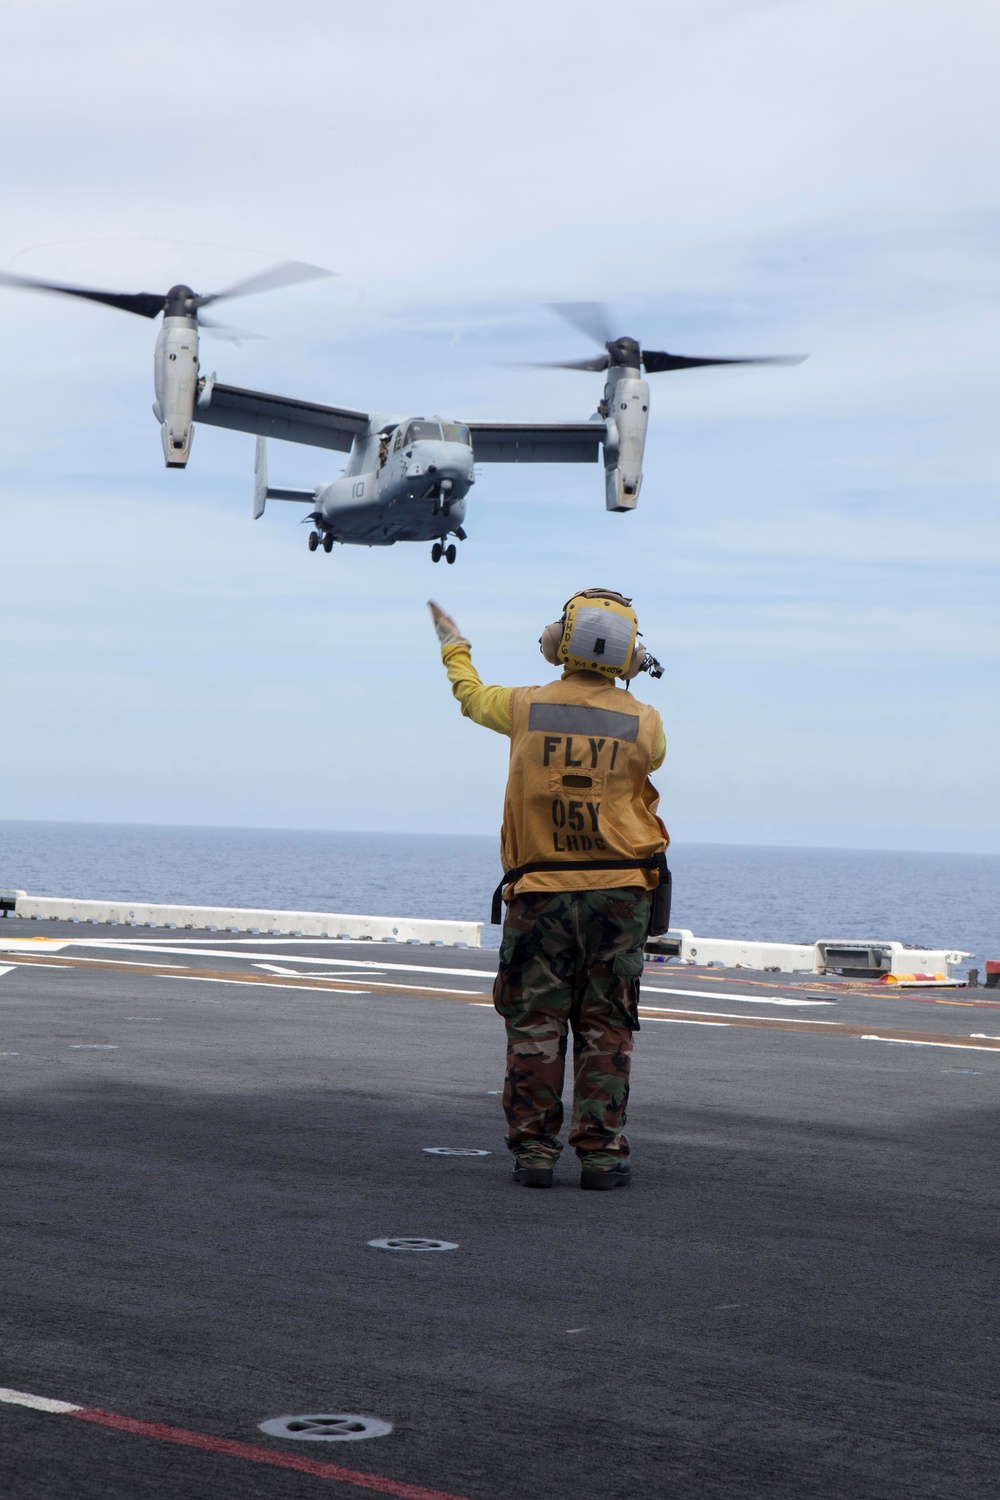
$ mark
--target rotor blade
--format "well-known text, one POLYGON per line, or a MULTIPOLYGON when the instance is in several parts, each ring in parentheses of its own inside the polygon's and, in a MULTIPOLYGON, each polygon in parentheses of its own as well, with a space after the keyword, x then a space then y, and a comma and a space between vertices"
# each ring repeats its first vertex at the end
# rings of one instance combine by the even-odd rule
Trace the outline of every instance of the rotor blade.
POLYGON ((265 338, 263 335, 226 324, 199 314, 198 321, 199 327, 206 330, 213 335, 236 343, 248 339, 253 340, 265 338))
POLYGON ((643 350, 642 355, 643 366, 647 373, 662 372, 709 366, 740 365, 796 365, 807 359, 807 355, 764 356, 729 358, 714 357, 704 358, 675 355, 660 351, 643 350))
POLYGON ((18 288, 72 296, 96 302, 149 318, 156 318, 163 310, 166 299, 164 295, 145 293, 132 294, 112 292, 60 283, 51 283, 6 272, 0 272, 0 283, 18 288))
POLYGON ((604 346, 612 340, 608 310, 604 305, 592 302, 561 302, 546 304, 552 311, 590 338, 604 346))
POLYGON ((216 301, 259 293, 311 280, 335 276, 335 272, 305 263, 290 261, 281 263, 231 286, 218 293, 201 296, 195 299, 196 306, 201 307, 216 301))
POLYGON ((607 353, 575 361, 531 361, 503 362, 509 367, 524 368, 569 369, 596 372, 607 370, 609 361, 607 353))

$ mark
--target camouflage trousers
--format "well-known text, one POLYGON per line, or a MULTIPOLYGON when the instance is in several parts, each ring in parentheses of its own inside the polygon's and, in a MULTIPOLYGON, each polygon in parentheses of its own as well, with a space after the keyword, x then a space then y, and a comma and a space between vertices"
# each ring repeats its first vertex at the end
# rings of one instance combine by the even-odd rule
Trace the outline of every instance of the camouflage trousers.
POLYGON ((638 998, 651 896, 643 887, 625 887, 605 890, 528 893, 514 898, 507 907, 493 1004, 507 1024, 507 1071, 502 1103, 508 1126, 507 1147, 527 1164, 551 1165, 563 1149, 558 1137, 563 1121, 562 1091, 569 1030, 573 1035, 574 1104, 568 1141, 588 1167, 612 1167, 630 1154, 624 1134, 633 1033, 638 1027, 638 998))

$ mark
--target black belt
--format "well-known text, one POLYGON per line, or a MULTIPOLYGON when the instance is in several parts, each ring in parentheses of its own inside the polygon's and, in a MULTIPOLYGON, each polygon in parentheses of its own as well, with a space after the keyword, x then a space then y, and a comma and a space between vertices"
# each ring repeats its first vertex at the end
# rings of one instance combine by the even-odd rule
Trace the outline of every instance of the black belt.
POLYGON ((654 900, 654 907, 661 906, 651 916, 650 934, 656 935, 666 931, 669 925, 671 877, 664 852, 642 859, 594 860, 584 861, 541 861, 531 862, 505 872, 493 895, 490 921, 498 926, 502 919, 502 896, 504 888, 528 874, 542 872, 559 872, 573 870, 618 870, 627 869, 658 870, 660 875, 660 883, 656 889, 660 897, 659 903, 654 900), (666 909, 662 910, 664 896, 666 909))

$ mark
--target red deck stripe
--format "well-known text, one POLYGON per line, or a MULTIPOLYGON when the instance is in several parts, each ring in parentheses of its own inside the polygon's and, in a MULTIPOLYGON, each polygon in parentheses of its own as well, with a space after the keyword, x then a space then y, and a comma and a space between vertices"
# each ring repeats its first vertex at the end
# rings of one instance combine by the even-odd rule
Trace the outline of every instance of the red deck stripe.
POLYGON ((331 1481, 349 1484, 403 1500, 467 1500, 460 1496, 291 1454, 159 1423, 139 1420, 98 1409, 81 1409, 68 1414, 79 1419, 142 1436, 197 1448, 210 1452, 293 1470, 331 1481))

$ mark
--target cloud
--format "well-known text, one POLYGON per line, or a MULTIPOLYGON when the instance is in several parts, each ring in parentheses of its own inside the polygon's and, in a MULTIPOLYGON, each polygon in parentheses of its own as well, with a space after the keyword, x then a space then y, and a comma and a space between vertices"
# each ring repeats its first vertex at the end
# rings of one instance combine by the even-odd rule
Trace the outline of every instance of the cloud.
MULTIPOLYGON (((422 601, 440 591, 472 637, 484 675, 501 682, 538 680, 537 632, 574 588, 599 578, 635 594, 649 643, 669 664, 663 684, 645 688, 669 720, 668 817, 684 837, 994 848, 1000 824, 995 775, 997 279, 996 8, 971 0, 943 8, 874 3, 661 3, 639 0, 615 22, 600 4, 383 6, 375 13, 297 0, 283 6, 181 3, 169 17, 102 2, 18 10, 1 113, 9 145, 0 262, 19 271, 130 289, 216 288, 285 256, 332 266, 342 279, 245 301, 235 320, 270 337, 241 348, 203 340, 201 364, 231 382, 369 409, 539 419, 589 416, 601 379, 567 372, 510 370, 503 362, 582 355, 586 342, 540 306, 555 298, 597 298, 650 347, 698 353, 809 351, 801 368, 654 377, 645 486, 635 515, 607 516, 598 469, 482 468, 458 567, 434 570, 422 546, 308 556, 292 505, 251 522, 252 439, 201 428, 187 473, 164 473, 151 405, 152 324, 105 309, 0 290, 5 332, 2 444, 4 693, 18 711, 7 727, 6 815, 490 831, 497 822, 505 746, 459 719, 437 664, 422 601)), ((293 486, 335 476, 341 456, 275 443, 271 475, 293 486)))

